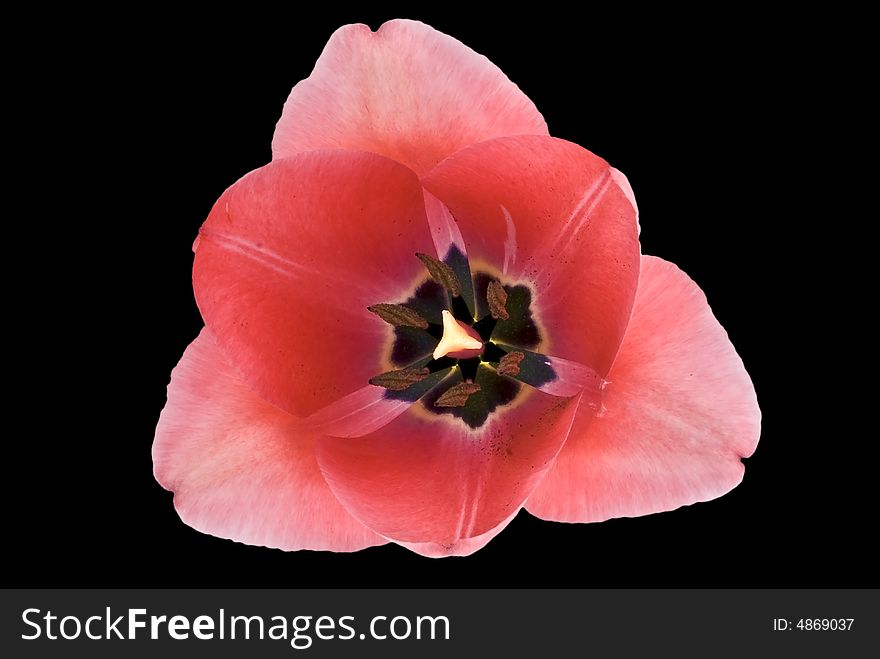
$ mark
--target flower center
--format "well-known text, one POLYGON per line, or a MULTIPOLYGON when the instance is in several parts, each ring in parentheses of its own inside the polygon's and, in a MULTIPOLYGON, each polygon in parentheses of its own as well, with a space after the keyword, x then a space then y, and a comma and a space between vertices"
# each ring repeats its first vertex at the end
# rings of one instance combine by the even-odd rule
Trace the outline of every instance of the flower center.
POLYGON ((472 275, 467 258, 453 245, 442 261, 424 254, 417 254, 429 274, 402 303, 373 304, 369 309, 392 326, 394 334, 389 359, 396 368, 371 378, 369 383, 386 388, 385 397, 419 403, 426 411, 456 417, 472 428, 479 428, 497 409, 513 402, 523 389, 523 384, 539 387, 557 378, 548 359, 533 350, 541 344, 541 335, 532 313, 532 291, 525 285, 505 284, 488 273, 478 271, 472 275))
POLYGON ((443 334, 440 341, 432 354, 434 360, 447 356, 459 359, 465 359, 479 356, 483 349, 483 344, 480 337, 473 328, 455 319, 449 310, 442 310, 443 334))

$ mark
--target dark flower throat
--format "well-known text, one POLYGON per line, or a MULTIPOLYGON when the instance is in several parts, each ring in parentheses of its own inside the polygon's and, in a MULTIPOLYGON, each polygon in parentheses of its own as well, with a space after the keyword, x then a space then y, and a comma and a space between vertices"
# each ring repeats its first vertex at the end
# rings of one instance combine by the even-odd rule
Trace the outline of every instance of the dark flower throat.
POLYGON ((373 305, 368 309, 393 326, 394 338, 389 358, 396 369, 373 377, 371 383, 385 388, 387 398, 419 402, 430 413, 454 415, 472 428, 479 428, 497 410, 513 402, 523 389, 523 384, 539 387, 557 378, 546 357, 533 351, 541 342, 542 338, 532 314, 532 292, 528 286, 506 284, 483 272, 471 273, 467 257, 453 245, 442 261, 425 254, 416 254, 427 270, 428 276, 403 303, 373 305), (478 335, 484 344, 480 356, 464 358, 445 356, 434 359, 432 354, 444 333, 442 315, 444 309, 478 335))

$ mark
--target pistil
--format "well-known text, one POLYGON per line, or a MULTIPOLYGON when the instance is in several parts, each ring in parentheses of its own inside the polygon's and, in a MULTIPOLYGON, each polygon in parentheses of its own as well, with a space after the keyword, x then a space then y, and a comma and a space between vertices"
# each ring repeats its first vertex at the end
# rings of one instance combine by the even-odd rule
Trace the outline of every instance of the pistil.
POLYGON ((469 332, 470 328, 456 320, 448 310, 442 310, 443 326, 443 336, 432 354, 435 360, 448 355, 457 358, 468 358, 477 356, 482 349, 483 343, 469 332))

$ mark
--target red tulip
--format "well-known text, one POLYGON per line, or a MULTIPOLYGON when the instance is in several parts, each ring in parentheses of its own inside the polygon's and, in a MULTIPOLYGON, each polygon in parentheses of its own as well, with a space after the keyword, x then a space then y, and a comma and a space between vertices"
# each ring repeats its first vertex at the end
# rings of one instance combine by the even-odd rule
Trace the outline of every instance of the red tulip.
POLYGON ((199 531, 247 543, 282 548, 351 551, 392 541, 430 557, 474 553, 503 529, 522 507, 544 519, 582 523, 662 511, 720 496, 737 485, 759 437, 760 413, 749 376, 698 286, 673 264, 640 254, 636 202, 624 175, 576 144, 551 137, 536 107, 498 68, 454 39, 417 22, 395 20, 373 33, 365 25, 347 25, 332 35, 311 76, 293 88, 275 132, 272 162, 240 179, 219 198, 195 243, 194 290, 206 327, 187 349, 172 376, 153 449, 156 479, 173 493, 180 518, 199 531))

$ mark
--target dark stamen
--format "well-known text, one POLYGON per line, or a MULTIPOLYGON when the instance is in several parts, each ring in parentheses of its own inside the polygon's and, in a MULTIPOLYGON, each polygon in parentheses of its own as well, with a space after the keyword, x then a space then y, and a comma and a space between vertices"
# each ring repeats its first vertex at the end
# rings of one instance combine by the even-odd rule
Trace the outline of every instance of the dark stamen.
POLYGON ((520 365, 525 356, 523 352, 515 351, 504 355, 500 360, 497 369, 497 373, 501 375, 516 376, 520 374, 520 365))
POLYGON ((426 364, 426 369, 427 367, 432 374, 455 366, 457 360, 448 356, 444 356, 436 360, 432 359, 426 364))
POLYGON ((431 323, 426 330, 427 334, 438 341, 442 338, 443 332, 443 326, 431 323))
POLYGON ((464 322, 469 325, 473 323, 473 318, 467 305, 462 296, 452 297, 452 307, 451 312, 454 318, 464 322))
POLYGON ((398 304, 389 304, 384 303, 368 306, 368 310, 380 317, 384 321, 394 326, 403 326, 423 329, 427 329, 429 325, 427 321, 416 311, 404 305, 398 304))
POLYGON ((463 381, 472 380, 476 379, 478 369, 480 362, 480 358, 473 358, 469 359, 459 360, 458 364, 463 381))
POLYGON ((408 368, 386 372, 379 375, 375 376, 369 380, 370 384, 395 391, 402 391, 419 382, 427 378, 430 374, 430 370, 424 366, 420 368, 408 368))
POLYGON ((487 290, 487 301, 490 311, 492 317, 496 319, 508 320, 510 317, 506 307, 508 296, 507 292, 499 281, 494 280, 489 283, 487 290))
POLYGON ((445 288, 454 298, 461 294, 461 287, 457 277, 453 269, 445 263, 433 257, 423 253, 415 253, 428 271, 433 280, 445 288))
POLYGON ((490 315, 486 315, 486 316, 474 324, 473 328, 479 335, 484 342, 488 341, 491 338, 498 321, 490 315))
POLYGON ((482 357, 482 361, 495 363, 499 362, 507 353, 497 345, 491 342, 487 342, 484 346, 484 351, 482 357))
POLYGON ((435 401, 434 405, 438 407, 463 407, 470 396, 480 391, 481 387, 477 384, 472 382, 462 382, 452 387, 445 392, 435 401))

